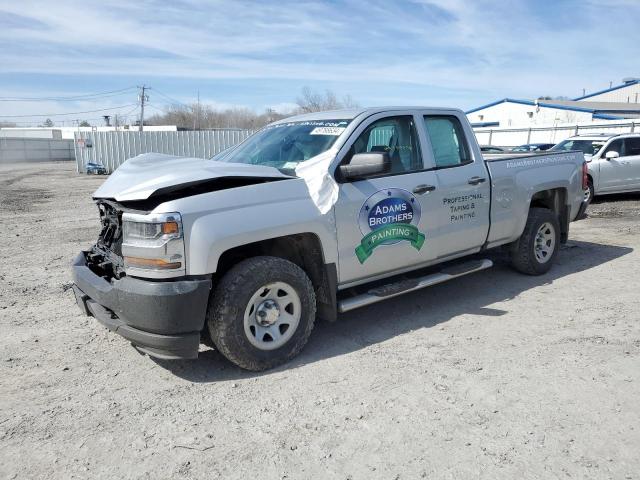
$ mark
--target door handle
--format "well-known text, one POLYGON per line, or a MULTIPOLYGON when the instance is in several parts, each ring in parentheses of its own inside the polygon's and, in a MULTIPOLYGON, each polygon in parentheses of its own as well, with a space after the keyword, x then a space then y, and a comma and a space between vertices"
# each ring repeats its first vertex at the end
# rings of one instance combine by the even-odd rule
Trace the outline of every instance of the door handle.
POLYGON ((418 185, 413 189, 413 193, 420 195, 429 192, 433 191, 437 188, 436 187, 432 185, 420 184, 422 185, 418 185))
POLYGON ((486 181, 486 178, 482 177, 474 176, 468 180, 468 183, 471 185, 477 185, 486 181))

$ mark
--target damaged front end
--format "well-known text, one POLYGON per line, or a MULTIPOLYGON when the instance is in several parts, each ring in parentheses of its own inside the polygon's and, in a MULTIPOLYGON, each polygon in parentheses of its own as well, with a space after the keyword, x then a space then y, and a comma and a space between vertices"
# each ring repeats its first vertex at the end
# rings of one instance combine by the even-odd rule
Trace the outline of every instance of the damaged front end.
POLYGON ((97 241, 85 255, 87 265, 95 274, 106 279, 114 278, 119 279, 126 275, 122 253, 122 239, 123 235, 122 222, 122 210, 118 209, 115 203, 105 200, 97 200, 100 218, 101 228, 97 241))
POLYGON ((185 250, 181 215, 177 213, 149 213, 130 209, 112 200, 97 199, 100 216, 101 230, 97 241, 86 254, 87 263, 96 274, 106 279, 119 279, 127 275, 144 278, 156 279, 173 278, 186 275, 185 250))
POLYGON ((211 276, 188 277, 184 275, 184 250, 180 217, 176 214, 151 214, 144 212, 133 212, 114 200, 96 199, 100 215, 101 229, 96 243, 88 250, 80 253, 72 262, 73 288, 78 306, 87 315, 94 317, 106 327, 127 339, 139 350, 157 358, 170 359, 197 358, 211 286, 211 276))

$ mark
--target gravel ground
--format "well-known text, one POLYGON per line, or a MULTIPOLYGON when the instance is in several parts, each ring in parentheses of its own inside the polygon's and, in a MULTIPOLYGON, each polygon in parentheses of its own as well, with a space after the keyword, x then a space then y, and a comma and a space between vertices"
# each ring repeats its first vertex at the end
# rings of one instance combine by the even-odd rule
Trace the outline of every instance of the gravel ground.
POLYGON ((0 478, 150 478, 298 479, 303 478, 374 479, 452 478, 521 479, 585 478, 640 479, 640 298, 638 294, 640 262, 640 195, 603 198, 591 207, 589 219, 573 224, 569 244, 563 248, 552 271, 541 277, 526 277, 510 270, 501 256, 493 253, 495 268, 340 316, 336 324, 318 323, 308 346, 296 360, 271 372, 256 374, 237 369, 212 350, 205 350, 197 361, 160 362, 141 355, 124 340, 78 312, 70 289, 70 259, 98 236, 97 211, 89 196, 104 178, 77 176, 71 163, 0 166, 0 330, 0 478))

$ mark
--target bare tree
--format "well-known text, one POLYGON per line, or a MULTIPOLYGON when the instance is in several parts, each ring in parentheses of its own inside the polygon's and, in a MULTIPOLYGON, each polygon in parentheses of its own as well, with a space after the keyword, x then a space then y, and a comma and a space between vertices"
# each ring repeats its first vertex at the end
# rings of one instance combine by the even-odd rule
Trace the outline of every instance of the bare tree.
POLYGON ((314 91, 309 86, 304 86, 301 91, 301 95, 297 97, 296 101, 300 113, 305 113, 346 108, 353 108, 358 106, 351 96, 347 94, 340 102, 334 92, 328 89, 323 93, 314 91))
POLYGON ((157 114, 145 119, 145 125, 176 125, 179 129, 192 130, 196 124, 200 129, 229 128, 237 128, 254 130, 262 127, 267 124, 294 114, 336 109, 357 107, 358 105, 349 94, 338 101, 337 95, 329 89, 322 93, 316 92, 308 87, 303 87, 300 97, 296 99, 298 108, 288 114, 279 113, 270 108, 261 113, 257 113, 251 109, 238 107, 225 109, 218 109, 210 105, 194 103, 190 105, 180 104, 171 105, 163 114, 157 114))
POLYGON ((0 121, 0 128, 15 127, 17 126, 17 124, 12 122, 8 122, 0 121))
POLYGON ((196 123, 200 129, 226 128, 257 129, 269 123, 288 116, 278 113, 271 109, 267 109, 264 113, 259 114, 248 108, 233 108, 220 110, 208 105, 193 105, 172 105, 163 115, 154 115, 146 120, 147 125, 175 125, 182 129, 193 129, 195 118, 199 119, 196 123))

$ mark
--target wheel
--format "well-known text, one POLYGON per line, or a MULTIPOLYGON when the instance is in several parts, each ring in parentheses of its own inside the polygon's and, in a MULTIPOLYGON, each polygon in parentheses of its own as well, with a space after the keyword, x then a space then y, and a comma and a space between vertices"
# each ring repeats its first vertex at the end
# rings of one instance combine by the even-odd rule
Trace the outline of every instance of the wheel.
POLYGON ((588 187, 584 192, 584 202, 588 203, 589 204, 593 201, 594 197, 594 189, 593 182, 590 178, 588 181, 588 187))
POLYGON ((520 272, 531 275, 540 275, 546 273, 550 268, 558 251, 560 239, 560 230, 558 218, 554 212, 545 208, 530 208, 527 220, 523 233, 517 241, 512 244, 510 251, 512 266, 520 272))
POLYGON ((307 342, 314 325, 316 310, 315 295, 311 281, 303 270, 295 264, 285 259, 267 256, 259 256, 242 261, 229 270, 221 279, 210 300, 207 316, 207 323, 213 344, 227 359, 244 369, 258 371, 272 368, 285 362, 297 355, 307 342))

